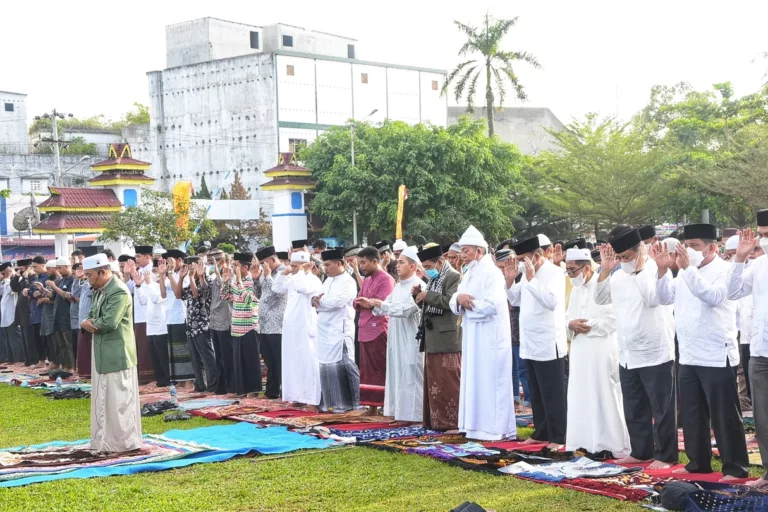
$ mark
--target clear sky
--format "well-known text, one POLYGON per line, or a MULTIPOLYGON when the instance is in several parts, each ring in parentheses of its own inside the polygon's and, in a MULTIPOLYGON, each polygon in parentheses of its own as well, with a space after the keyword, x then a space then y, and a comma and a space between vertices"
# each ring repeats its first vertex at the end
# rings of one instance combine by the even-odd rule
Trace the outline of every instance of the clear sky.
MULTIPOLYGON (((357 55, 361 59, 448 69, 460 61, 456 54, 463 41, 452 20, 477 24, 487 10, 496 17, 520 17, 518 25, 511 31, 503 46, 507 49, 533 52, 545 68, 537 72, 521 63, 518 72, 529 94, 528 106, 550 107, 564 123, 591 111, 626 118, 645 105, 652 85, 688 81, 700 90, 720 81, 732 80, 738 96, 759 89, 768 60, 751 61, 768 47, 764 21, 768 18, 768 4, 765 0, 718 2, 707 0, 646 0, 642 1, 562 0, 523 2, 484 0, 467 2, 403 0, 375 1, 266 1, 133 0, 127 3, 84 0, 61 2, 46 0, 39 2, 5 1, 0 12, 0 90, 27 93, 28 112, 30 117, 55 108, 82 118, 100 114, 116 119, 136 101, 148 103, 147 71, 165 68, 165 25, 208 16, 257 25, 281 22, 357 38, 357 55)), ((509 106, 520 105, 510 99, 509 106)))

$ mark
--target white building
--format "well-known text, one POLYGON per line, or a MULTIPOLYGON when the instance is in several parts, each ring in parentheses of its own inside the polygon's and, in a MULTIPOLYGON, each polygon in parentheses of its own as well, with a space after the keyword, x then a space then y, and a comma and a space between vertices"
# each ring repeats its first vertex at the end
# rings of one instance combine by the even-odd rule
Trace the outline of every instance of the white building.
POLYGON ((4 91, 0 91, 0 154, 24 154, 28 153, 27 119, 26 106, 26 94, 16 93, 4 91))
POLYGON ((263 27, 206 18, 166 27, 167 69, 148 73, 151 117, 150 125, 124 129, 124 138, 131 144, 135 158, 151 162, 157 188, 170 191, 175 181, 188 180, 198 187, 203 175, 211 192, 215 190, 229 169, 239 172, 244 185, 269 214, 273 208, 271 193, 260 191, 260 185, 270 180, 262 172, 276 165, 279 152, 290 151, 303 144, 308 144, 329 127, 343 125, 351 119, 362 119, 377 110, 367 121, 375 123, 388 119, 445 126, 447 122, 447 100, 439 94, 445 78, 445 71, 358 60, 357 43, 352 39, 281 24, 263 27))

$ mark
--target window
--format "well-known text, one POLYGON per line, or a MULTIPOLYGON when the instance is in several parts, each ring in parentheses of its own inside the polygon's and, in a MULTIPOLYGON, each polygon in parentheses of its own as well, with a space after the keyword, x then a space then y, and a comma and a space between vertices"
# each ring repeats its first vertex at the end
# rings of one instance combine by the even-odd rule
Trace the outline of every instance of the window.
POLYGON ((4 110, 7 112, 14 112, 14 105, 11 103, 5 103, 4 106, 4 110))
POLYGON ((366 73, 361 73, 361 83, 366 84, 368 84, 368 74, 366 73))
POLYGON ((283 35, 282 38, 282 46, 285 47, 293 47, 293 36, 287 35, 283 35))
POLYGON ((297 210, 299 210, 303 208, 302 196, 302 193, 298 192, 292 192, 291 195, 291 205, 292 209, 297 210))
POLYGON ((255 49, 259 49, 259 33, 254 31, 250 31, 250 48, 255 49))
POLYGON ((138 202, 137 197, 137 191, 134 189, 125 189, 123 193, 123 205, 126 207, 130 207, 137 206, 138 202))
POLYGON ((354 44, 348 44, 347 47, 348 54, 348 58, 353 59, 355 58, 355 48, 354 44))
POLYGON ((295 73, 294 66, 292 65, 287 65, 286 68, 286 74, 289 76, 294 76, 294 71, 295 73))
POLYGON ((307 139, 289 139, 289 151, 293 153, 297 153, 300 149, 307 146, 307 139))
POLYGON ((38 191, 42 190, 42 180, 31 180, 30 183, 30 191, 38 191))
POLYGON ((432 82, 432 90, 436 91, 437 89, 438 91, 438 81, 434 80, 432 82))

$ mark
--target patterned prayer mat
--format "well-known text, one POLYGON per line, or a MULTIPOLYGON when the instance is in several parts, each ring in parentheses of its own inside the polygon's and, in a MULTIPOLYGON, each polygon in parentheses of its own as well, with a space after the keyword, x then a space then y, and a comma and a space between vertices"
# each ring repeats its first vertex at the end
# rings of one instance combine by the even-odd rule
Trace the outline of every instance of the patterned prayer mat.
POLYGON ((357 443, 365 443, 373 441, 379 441, 391 439, 399 439, 412 437, 431 436, 443 436, 444 432, 426 429, 421 426, 399 426, 401 427, 372 429, 350 430, 341 430, 330 427, 328 429, 330 434, 342 437, 355 437, 357 443))

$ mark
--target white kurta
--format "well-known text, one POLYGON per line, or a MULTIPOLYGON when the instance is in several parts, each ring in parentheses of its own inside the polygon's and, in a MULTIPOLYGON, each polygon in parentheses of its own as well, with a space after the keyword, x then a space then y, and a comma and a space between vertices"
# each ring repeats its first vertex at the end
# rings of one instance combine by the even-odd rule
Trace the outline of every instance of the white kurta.
POLYGON ((142 448, 141 406, 139 396, 138 375, 137 366, 122 371, 105 374, 98 373, 95 361, 95 351, 92 351, 91 365, 92 371, 91 414, 91 449, 100 452, 124 452, 142 448))
POLYGON ((419 351, 419 342, 416 338, 421 317, 421 307, 414 302, 411 292, 414 286, 426 289, 425 283, 415 275, 397 283, 392 292, 383 302, 381 308, 374 308, 373 315, 390 317, 387 344, 387 359, 384 407, 383 416, 392 416, 399 421, 422 422, 423 415, 424 354, 419 351))
POLYGON ((282 396, 284 401, 316 405, 320 404, 321 392, 318 357, 316 353, 315 340, 317 332, 317 313, 311 304, 312 296, 317 294, 323 285, 315 275, 300 271, 295 274, 289 275, 278 274, 274 280, 271 289, 276 293, 287 294, 287 301, 282 326, 282 359, 285 363, 282 369, 282 396))
POLYGON ((489 254, 468 269, 450 303, 453 313, 462 316, 462 363, 458 426, 469 438, 490 441, 516 438, 516 425, 513 401, 511 329, 504 276, 494 263, 489 254), (458 305, 457 296, 465 293, 475 298, 473 311, 468 311, 458 305))
POLYGON ((357 294, 357 288, 355 280, 348 273, 344 272, 336 277, 329 277, 323 282, 321 290, 312 297, 322 294, 318 307, 316 347, 319 364, 332 364, 342 361, 343 348, 346 344, 348 357, 354 361, 354 341, 355 327, 354 322, 355 312, 352 303, 357 294))
POLYGON ((604 450, 610 451, 618 458, 630 453, 630 441, 624 418, 622 394, 619 376, 619 353, 615 330, 615 317, 613 305, 597 305, 594 296, 598 276, 594 275, 584 286, 572 288, 565 320, 567 325, 573 319, 586 319, 592 330, 585 334, 576 334, 568 328, 572 340, 570 348, 570 374, 568 384, 568 396, 566 449, 570 451, 582 448, 594 453, 604 450))

